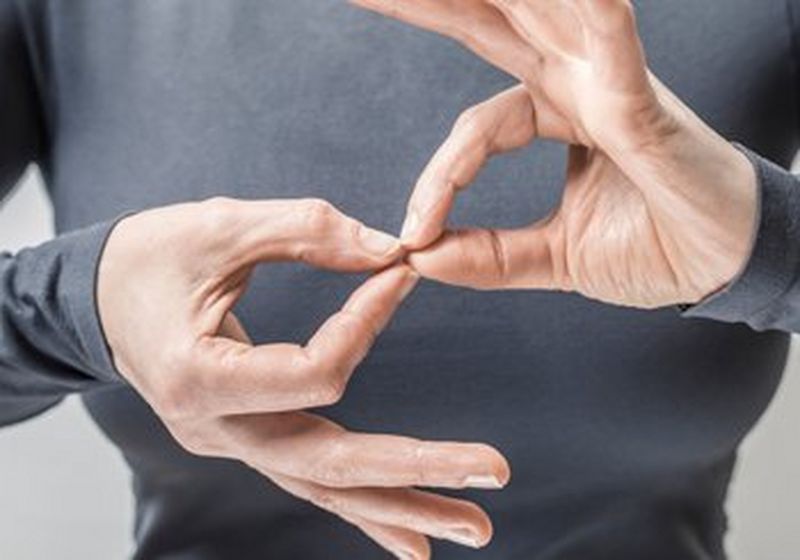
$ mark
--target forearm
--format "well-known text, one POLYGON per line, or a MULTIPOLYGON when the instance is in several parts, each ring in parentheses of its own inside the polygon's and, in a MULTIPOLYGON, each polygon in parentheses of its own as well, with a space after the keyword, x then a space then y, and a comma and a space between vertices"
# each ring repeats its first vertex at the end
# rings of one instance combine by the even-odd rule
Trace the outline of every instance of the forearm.
POLYGON ((97 314, 94 294, 97 264, 111 225, 103 224, 63 236, 35 248, 24 250, 15 255, 0 254, 0 424, 11 423, 46 409, 67 394, 84 391, 117 380, 116 375, 107 351, 97 314))
POLYGON ((729 322, 743 322, 758 330, 774 329, 800 333, 800 225, 800 179, 789 172, 748 151, 750 158, 756 168, 758 179, 759 209, 751 253, 745 266, 729 286, 686 311, 688 317, 709 318, 729 322))

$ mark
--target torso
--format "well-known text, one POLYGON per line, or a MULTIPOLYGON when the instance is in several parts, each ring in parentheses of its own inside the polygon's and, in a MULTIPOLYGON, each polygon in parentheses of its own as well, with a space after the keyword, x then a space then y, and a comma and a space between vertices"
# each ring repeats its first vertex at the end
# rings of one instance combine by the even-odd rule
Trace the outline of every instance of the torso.
MULTIPOLYGON (((131 210, 215 195, 255 198, 320 196, 372 225, 395 231, 400 223, 411 184, 460 111, 510 85, 513 81, 448 41, 356 10, 341 2, 259 0, 214 2, 147 0, 125 3, 79 0, 68 2, 29 2, 30 17, 45 50, 39 52, 53 144, 46 170, 60 231, 72 229, 131 210)), ((496 519, 496 543, 477 557, 489 559, 721 559, 725 494, 736 447, 766 407, 779 381, 789 341, 784 334, 752 332, 745 327, 680 319, 676 311, 639 312, 597 304, 572 295, 536 293, 476 293, 426 284, 409 301, 354 379, 343 403, 325 413, 354 429, 395 432, 428 438, 492 442, 510 458, 515 477, 505 492, 474 495, 496 519)), ((266 558, 275 559, 384 558, 383 553, 339 521, 285 495, 241 464, 191 457, 173 443, 147 406, 130 390, 120 388, 87 395, 85 401, 98 423, 122 450, 135 472, 139 511, 137 531, 140 558, 266 558)), ((785 165, 790 162, 796 117, 790 30, 783 0, 643 1, 636 3, 654 71, 718 130, 785 165)), ((238 312, 256 340, 302 340, 334 310, 359 280, 292 266, 273 266, 259 271, 238 312)), ((494 163, 460 202, 455 221, 461 224, 519 225, 545 215, 559 199, 565 150, 544 143, 494 163)), ((466 558, 464 551, 442 544, 436 559, 466 558)))

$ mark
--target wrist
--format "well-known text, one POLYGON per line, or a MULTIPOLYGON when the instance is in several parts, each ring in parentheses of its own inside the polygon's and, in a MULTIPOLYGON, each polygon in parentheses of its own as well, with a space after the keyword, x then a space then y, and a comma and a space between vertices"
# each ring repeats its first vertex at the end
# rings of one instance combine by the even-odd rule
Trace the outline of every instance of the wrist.
POLYGON ((693 303, 723 289, 737 277, 745 266, 752 251, 758 220, 758 183, 754 166, 743 152, 717 133, 670 92, 659 95, 665 122, 672 123, 636 153, 629 153, 617 160, 632 181, 641 187, 661 227, 667 234, 673 265, 684 286, 684 303, 693 303))
POLYGON ((95 288, 97 307, 97 319, 103 332, 109 357, 114 367, 121 377, 128 380, 128 368, 119 349, 121 345, 120 334, 125 331, 124 325, 118 325, 117 317, 120 313, 119 307, 126 304, 129 297, 122 294, 122 286, 131 281, 130 270, 127 261, 130 257, 130 245, 128 230, 138 214, 128 214, 117 220, 108 233, 105 246, 98 260, 95 288))
POLYGON ((692 207, 684 219, 687 224, 694 224, 698 244, 703 246, 694 256, 695 262, 690 265, 698 279, 696 296, 687 303, 696 303, 726 288, 742 273, 752 253, 758 227, 759 207, 758 182, 755 169, 748 157, 734 145, 698 119, 685 128, 685 141, 683 149, 674 151, 674 166, 684 171, 674 174, 684 186, 680 192, 692 207))

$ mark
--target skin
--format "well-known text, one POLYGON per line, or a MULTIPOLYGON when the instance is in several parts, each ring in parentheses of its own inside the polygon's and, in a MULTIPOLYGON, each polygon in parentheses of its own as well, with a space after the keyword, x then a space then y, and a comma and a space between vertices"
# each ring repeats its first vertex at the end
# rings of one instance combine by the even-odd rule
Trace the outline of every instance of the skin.
POLYGON ((755 172, 746 157, 704 123, 649 71, 629 0, 357 0, 352 3, 450 37, 520 80, 520 84, 465 112, 423 172, 411 195, 402 240, 414 253, 409 261, 422 276, 452 284, 481 289, 541 289, 574 291, 604 302, 646 308, 697 302, 727 285, 747 261, 756 221, 757 196, 755 172), (446 221, 457 194, 468 187, 491 156, 528 145, 541 137, 569 145, 568 166, 561 204, 545 219, 518 230, 478 229, 446 231, 446 221))
POLYGON ((198 455, 240 460, 289 492, 351 522, 398 558, 429 558, 431 536, 474 547, 484 546, 491 539, 492 527, 488 516, 475 504, 417 489, 421 487, 454 489, 503 487, 510 477, 507 461, 494 448, 479 444, 421 441, 401 436, 354 433, 305 409, 327 406, 339 401, 351 374, 419 278, 408 265, 395 264, 402 252, 398 238, 370 229, 320 200, 242 201, 218 199, 145 211, 122 220, 112 231, 100 263, 97 292, 101 320, 119 373, 144 397, 174 437, 187 450, 198 455), (378 271, 354 292, 338 313, 329 318, 305 346, 283 343, 254 345, 232 311, 255 265, 289 260, 343 272, 378 271))
POLYGON ((355 4, 451 37, 520 80, 520 84, 465 112, 422 174, 411 196, 401 242, 347 218, 323 201, 212 201, 162 208, 126 218, 113 230, 101 261, 97 290, 101 319, 119 371, 150 404, 179 443, 195 454, 239 459, 291 493, 340 516, 399 558, 430 558, 429 536, 472 546, 486 545, 493 531, 487 515, 474 504, 425 492, 417 487, 498 488, 508 483, 509 467, 501 454, 486 445, 426 442, 390 435, 356 434, 304 410, 332 404, 342 396, 347 380, 420 275, 447 283, 481 289, 543 289, 575 291, 602 301, 644 308, 695 302, 727 285, 746 262, 756 222, 756 178, 748 160, 693 113, 648 70, 630 2, 622 0, 356 0, 355 4), (292 260, 344 272, 377 271, 304 346, 289 344, 253 345, 232 310, 256 264, 292 260), (569 144, 569 161, 562 203, 545 219, 518 230, 445 229, 456 194, 470 185, 491 156, 531 144, 539 137, 569 144), (407 250, 409 265, 395 264, 407 250))

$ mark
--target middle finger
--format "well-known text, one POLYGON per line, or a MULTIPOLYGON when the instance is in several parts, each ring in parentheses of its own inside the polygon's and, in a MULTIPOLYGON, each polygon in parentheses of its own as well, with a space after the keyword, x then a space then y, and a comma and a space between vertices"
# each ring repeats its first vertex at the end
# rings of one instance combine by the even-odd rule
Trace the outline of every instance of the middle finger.
POLYGON ((467 547, 478 548, 485 546, 491 538, 493 530, 489 516, 476 505, 470 502, 413 489, 381 489, 369 488, 345 489, 329 488, 288 477, 271 475, 272 479, 288 492, 344 518, 362 518, 386 527, 394 527, 440 539, 448 540, 467 547))

